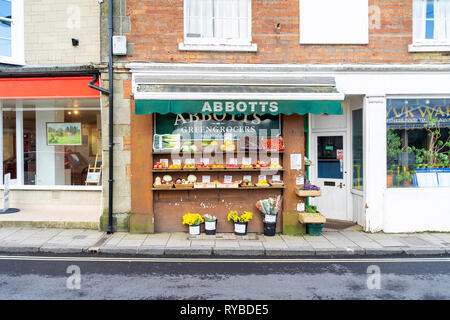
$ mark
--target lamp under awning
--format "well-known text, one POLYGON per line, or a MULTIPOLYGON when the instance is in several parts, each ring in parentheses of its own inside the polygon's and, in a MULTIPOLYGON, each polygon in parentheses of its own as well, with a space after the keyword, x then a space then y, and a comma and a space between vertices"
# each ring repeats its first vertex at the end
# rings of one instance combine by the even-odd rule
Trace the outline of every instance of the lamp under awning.
POLYGON ((196 114, 268 114, 274 115, 283 114, 298 114, 303 115, 308 113, 317 114, 329 114, 338 115, 343 113, 341 103, 345 96, 338 92, 334 86, 313 85, 303 86, 295 86, 291 85, 285 86, 253 86, 203 85, 143 84, 139 84, 135 96, 135 114, 149 114, 154 113, 165 114, 172 113, 179 114, 183 113, 196 114))

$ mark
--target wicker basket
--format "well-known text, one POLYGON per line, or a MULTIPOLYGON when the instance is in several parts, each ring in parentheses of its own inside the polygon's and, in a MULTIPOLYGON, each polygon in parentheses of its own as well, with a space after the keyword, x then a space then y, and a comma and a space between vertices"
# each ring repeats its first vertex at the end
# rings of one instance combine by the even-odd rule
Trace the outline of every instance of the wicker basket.
POLYGON ((186 189, 193 188, 194 186, 194 184, 175 184, 175 188, 180 189, 186 189))
POLYGON ((213 183, 195 183, 194 185, 194 189, 211 189, 216 188, 216 185, 213 183))
POLYGON ((321 196, 322 192, 322 190, 302 190, 298 188, 297 187, 295 191, 298 196, 303 197, 316 197, 321 196))
POLYGON ((312 223, 316 224, 317 223, 321 224, 326 222, 326 217, 321 214, 318 212, 316 213, 320 215, 320 217, 308 217, 308 213, 304 212, 299 212, 298 216, 299 220, 299 222, 304 223, 302 224, 312 223))
POLYGON ((169 183, 171 184, 160 184, 158 185, 154 184, 153 187, 157 189, 168 189, 173 188, 173 183, 169 183))
POLYGON ((284 185, 284 183, 280 183, 282 182, 278 183, 270 183, 272 187, 283 187, 284 185))

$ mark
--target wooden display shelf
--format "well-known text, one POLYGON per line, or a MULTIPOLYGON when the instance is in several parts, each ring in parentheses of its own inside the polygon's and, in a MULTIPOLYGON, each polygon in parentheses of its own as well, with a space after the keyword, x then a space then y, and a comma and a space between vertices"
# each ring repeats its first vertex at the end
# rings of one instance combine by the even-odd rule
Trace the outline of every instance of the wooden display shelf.
POLYGON ((190 191, 195 190, 193 191, 212 190, 254 190, 258 189, 259 190, 264 189, 262 190, 273 189, 284 189, 284 186, 280 186, 274 187, 270 186, 268 187, 249 187, 229 188, 152 188, 153 191, 190 191))
POLYGON ((279 171, 285 171, 285 169, 283 168, 274 168, 267 167, 263 168, 243 168, 245 169, 238 168, 234 168, 212 169, 196 169, 198 168, 190 169, 152 169, 152 172, 165 172, 163 173, 172 172, 252 172, 279 171))
POLYGON ((240 151, 232 151, 228 152, 222 151, 224 152, 199 152, 201 151, 193 152, 181 152, 183 151, 177 152, 170 152, 172 151, 163 152, 153 151, 152 154, 155 155, 169 155, 173 153, 181 155, 184 154, 194 155, 209 154, 216 154, 223 153, 221 154, 232 153, 242 154, 253 153, 277 153, 281 154, 285 152, 286 151, 242 151, 238 150, 240 151))

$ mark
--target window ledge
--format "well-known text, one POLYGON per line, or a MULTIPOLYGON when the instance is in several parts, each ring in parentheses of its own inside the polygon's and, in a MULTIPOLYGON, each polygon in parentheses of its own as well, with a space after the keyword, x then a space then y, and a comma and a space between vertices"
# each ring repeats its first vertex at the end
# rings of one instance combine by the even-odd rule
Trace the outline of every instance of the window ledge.
POLYGON ((191 44, 179 43, 178 48, 181 51, 216 51, 239 52, 257 52, 257 44, 241 45, 233 45, 225 44, 227 45, 211 44, 191 44))
POLYGON ((410 52, 450 52, 450 43, 446 44, 435 44, 429 43, 431 44, 413 44, 409 45, 408 50, 410 52))
MULTIPOLYGON (((81 185, 77 186, 69 185, 65 186, 63 185, 47 185, 49 186, 41 185, 10 185, 10 190, 32 190, 36 191, 40 190, 51 191, 102 191, 102 186, 85 186, 81 185)), ((0 190, 4 190, 4 185, 0 185, 0 190)))

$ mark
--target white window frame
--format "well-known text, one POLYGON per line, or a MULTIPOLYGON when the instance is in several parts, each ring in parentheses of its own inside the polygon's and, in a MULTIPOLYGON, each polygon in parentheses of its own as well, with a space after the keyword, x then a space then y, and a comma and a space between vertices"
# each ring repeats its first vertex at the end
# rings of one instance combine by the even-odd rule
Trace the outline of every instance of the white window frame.
POLYGON ((12 5, 11 38, 11 57, 7 56, 0 56, 0 63, 8 64, 21 65, 25 65, 24 56, 24 7, 23 0, 11 0, 12 5))
MULTIPOLYGON (((416 23, 414 22, 415 15, 413 10, 412 20, 413 32, 413 43, 409 47, 409 52, 437 52, 441 51, 443 52, 450 51, 450 38, 445 40, 435 39, 418 39, 414 38, 414 28, 416 23)), ((440 12, 439 7, 439 0, 434 0, 434 7, 435 13, 440 12)), ((434 23, 435 29, 439 23, 440 17, 434 16, 434 23)), ((426 14, 426 5, 427 5, 426 1, 423 1, 423 9, 426 14)), ((413 4, 417 0, 412 0, 413 4)))
POLYGON ((179 50, 184 51, 257 51, 257 45, 251 43, 252 39, 252 0, 242 0, 247 2, 248 7, 247 9, 249 14, 247 30, 248 38, 246 39, 232 39, 210 38, 202 38, 186 37, 188 20, 186 17, 187 9, 187 1, 183 0, 183 30, 184 42, 179 43, 179 50))

